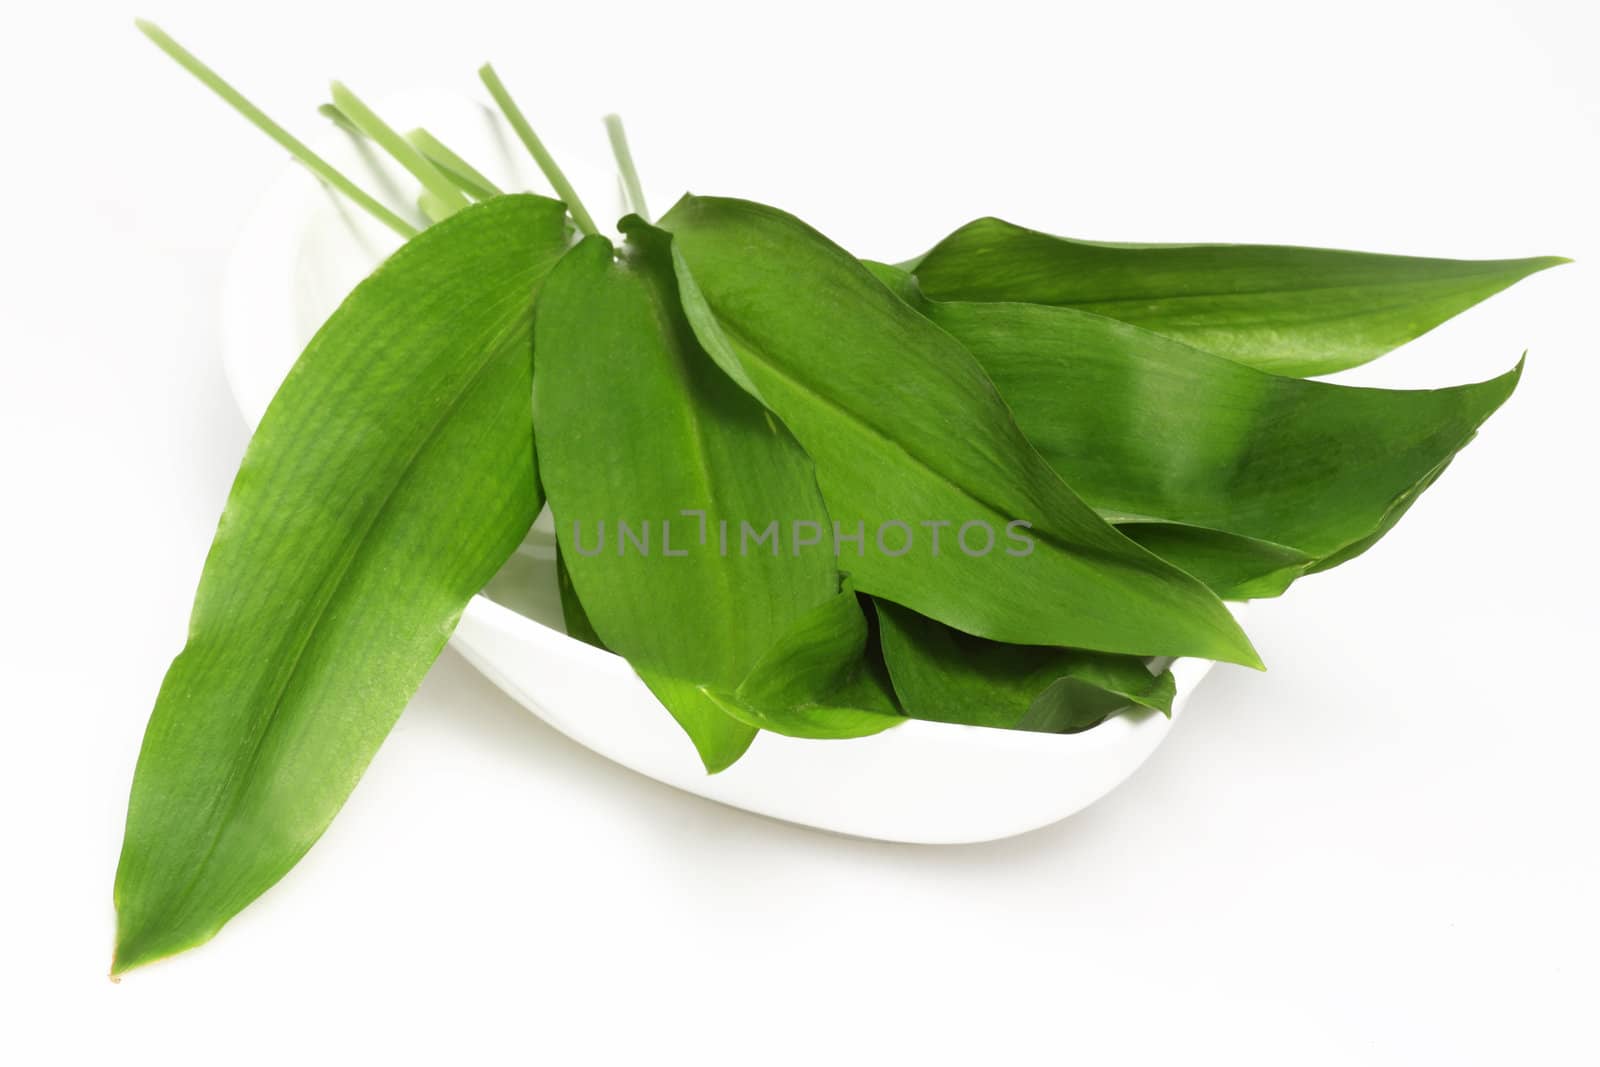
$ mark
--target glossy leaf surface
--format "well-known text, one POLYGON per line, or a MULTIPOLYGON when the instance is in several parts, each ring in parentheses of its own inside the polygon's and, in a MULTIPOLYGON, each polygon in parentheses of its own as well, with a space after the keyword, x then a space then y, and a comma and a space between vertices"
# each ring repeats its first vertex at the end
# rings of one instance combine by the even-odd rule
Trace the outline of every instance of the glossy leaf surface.
POLYGON ((186 645, 163 682, 137 764, 115 892, 119 923, 114 974, 201 943, 292 867, 328 826, 447 639, 465 605, 520 543, 540 507, 528 398, 531 387, 530 317, 535 287, 568 242, 564 210, 555 200, 517 195, 469 208, 412 239, 353 292, 316 335, 275 396, 243 458, 200 581, 186 645))
POLYGON ((563 619, 564 628, 567 635, 592 646, 604 649, 604 644, 595 630, 579 597, 563 558, 558 548, 555 563, 558 593, 563 619))
POLYGON ((1052 236, 986 217, 955 231, 913 266, 924 294, 940 300, 1024 302, 1073 307, 1133 323, 1214 353, 1276 373, 1304 377, 1326 374, 1373 360, 1532 273, 1566 262, 1558 257, 1474 261, 1422 258, 1283 246, 1106 244, 1052 236))
POLYGON ((1154 520, 1203 527, 1273 543, 1322 560, 1377 533, 1399 501, 1409 499, 1466 443, 1515 388, 1521 366, 1491 381, 1446 389, 1405 391, 1349 387, 1268 374, 1109 318, 1072 309, 1020 304, 949 303, 928 301, 924 313, 972 349, 1009 403, 1030 441, 1087 500, 1113 521, 1154 520))
POLYGON ((1283 545, 1211 529, 1163 522, 1123 522, 1117 528, 1149 550, 1201 580, 1224 600, 1237 601, 1280 596, 1296 579, 1315 568, 1315 558, 1283 545))
POLYGON ((1203 585, 1143 550, 1111 528, 1069 488, 1028 443, 981 366, 966 348, 913 310, 848 254, 798 220, 775 209, 743 201, 690 197, 680 202, 662 221, 675 234, 686 311, 706 349, 787 425, 813 460, 836 532, 862 534, 859 543, 838 543, 841 564, 860 590, 904 604, 964 630, 1001 640, 1058 644, 1143 654, 1191 654, 1255 664, 1255 653, 1224 607, 1203 585), (965 548, 956 542, 964 527, 971 534, 965 548), (931 535, 943 531, 944 546, 935 549, 931 535))
POLYGON ((707 691, 728 714, 757 727, 790 736, 819 739, 843 739, 875 734, 903 722, 889 679, 856 593, 847 581, 840 593, 805 615, 757 661, 751 672, 734 693, 707 691))
POLYGON ((709 771, 724 769, 746 751, 756 729, 724 713, 704 689, 735 690, 759 658, 810 610, 838 595, 839 577, 831 551, 794 553, 772 541, 753 542, 744 532, 803 520, 824 528, 827 518, 810 464, 789 433, 723 373, 702 350, 680 312, 667 236, 640 223, 619 259, 605 238, 588 237, 556 268, 542 293, 537 314, 534 408, 542 448, 540 469, 555 518, 562 558, 588 619, 605 646, 626 658, 688 733, 709 771))
POLYGON ((909 717, 972 725, 1056 733, 1086 730, 1122 708, 1134 705, 1170 713, 1176 687, 1170 672, 1153 673, 1139 657, 1054 648, 997 643, 965 634, 895 604, 877 602, 883 653, 897 694, 909 717))

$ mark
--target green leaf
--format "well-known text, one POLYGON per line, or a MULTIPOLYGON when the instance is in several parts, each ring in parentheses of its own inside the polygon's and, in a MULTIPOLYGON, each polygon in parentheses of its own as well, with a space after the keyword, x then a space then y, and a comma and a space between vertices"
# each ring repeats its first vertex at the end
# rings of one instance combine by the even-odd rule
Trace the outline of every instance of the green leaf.
POLYGON ((1202 527, 1265 542, 1323 561, 1374 539, 1437 473, 1514 390, 1522 367, 1486 382, 1443 389, 1407 391, 1349 387, 1272 375, 1109 318, 1072 309, 1033 305, 926 301, 923 312, 973 351, 1008 402, 1029 439, 1080 494, 1113 521, 1154 521, 1202 527))
POLYGON ((1260 662, 1232 618, 1209 589, 1120 536, 1078 498, 1027 442, 980 365, 961 344, 917 314, 848 254, 790 215, 750 202, 689 197, 662 221, 674 234, 685 311, 708 352, 785 423, 814 461, 842 558, 858 589, 907 605, 966 631, 1001 640, 1050 643, 1142 654, 1191 654, 1251 664, 1260 662), (969 528, 968 552, 957 543, 962 528, 969 528), (838 540, 860 533, 859 544, 838 540))
POLYGON ((607 647, 624 656, 689 734, 709 771, 721 770, 740 757, 756 729, 726 714, 704 689, 735 690, 759 658, 800 618, 838 593, 840 578, 831 552, 778 552, 776 540, 752 545, 743 531, 803 521, 825 528, 826 514, 810 464, 792 436, 709 360, 681 315, 667 235, 636 221, 620 260, 607 240, 592 236, 575 248, 553 273, 541 296, 537 315, 534 408, 541 444, 541 466, 565 565, 594 629, 607 647))
POLYGON ((1211 352, 1279 374, 1310 377, 1356 366, 1378 357, 1531 274, 1569 261, 1558 257, 1473 261, 1422 258, 1303 248, 1248 245, 1144 245, 1085 242, 1045 234, 987 217, 956 230, 913 266, 924 294, 939 300, 1022 302, 1074 307, 1139 325, 1211 352))
POLYGON ((1287 546, 1221 531, 1173 523, 1129 522, 1119 524, 1119 530, 1154 553, 1202 581, 1222 599, 1236 601, 1281 596, 1294 580, 1313 569, 1315 559, 1287 546))
POLYGON ((807 613, 757 661, 750 673, 733 694, 708 688, 707 694, 730 715, 750 725, 788 736, 817 739, 847 739, 875 734, 903 722, 885 668, 854 589, 846 582, 839 594, 807 613))
POLYGON ((1051 733, 1074 732, 1094 727, 1110 715, 1134 704, 1170 715, 1176 687, 1170 671, 1153 672, 1140 657, 993 642, 965 634, 895 604, 881 600, 877 602, 882 650, 897 694, 908 716, 944 722, 1051 733))
POLYGON ((114 974, 202 943, 292 867, 328 826, 453 629, 463 607, 519 544, 540 507, 528 398, 531 382, 530 315, 535 287, 569 240, 563 207, 545 198, 516 195, 465 210, 414 238, 356 288, 313 339, 280 388, 246 451, 199 583, 187 645, 168 671, 150 721, 135 773, 115 891, 118 927, 114 974))
POLYGON ((568 636, 601 649, 606 647, 595 630, 581 601, 567 569, 565 561, 558 548, 556 555, 556 572, 558 591, 565 630, 568 636))

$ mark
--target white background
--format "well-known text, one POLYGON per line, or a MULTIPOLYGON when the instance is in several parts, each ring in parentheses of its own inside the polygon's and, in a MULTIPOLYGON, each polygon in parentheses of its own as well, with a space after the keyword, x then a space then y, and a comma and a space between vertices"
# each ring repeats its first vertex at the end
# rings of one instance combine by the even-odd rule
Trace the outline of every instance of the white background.
POLYGON ((1600 99, 1591 4, 1550 0, 1342 3, 901 4, 312 4, 31 5, 10 13, 3 43, 3 375, 0 396, 5 611, 0 612, 0 1060, 12 1063, 641 1062, 1511 1063, 1596 1063, 1600 982, 1596 522, 1600 99), (218 366, 219 270, 232 239, 283 157, 133 32, 132 14, 154 17, 294 127, 311 130, 328 75, 374 98, 422 84, 472 90, 475 65, 494 58, 556 151, 601 152, 600 113, 622 110, 658 203, 686 187, 780 203, 863 255, 903 259, 970 217, 992 212, 1039 228, 1102 239, 1267 241, 1459 256, 1573 255, 1578 264, 1536 277, 1353 379, 1413 387, 1486 377, 1531 352, 1520 393, 1377 551, 1252 613, 1252 630, 1271 672, 1219 669, 1150 764, 1116 794, 1069 822, 1002 844, 946 849, 889 846, 821 835, 719 807, 632 776, 555 735, 447 652, 322 845, 208 947, 110 985, 111 883, 136 744, 165 665, 182 643, 191 592, 245 435, 218 366))

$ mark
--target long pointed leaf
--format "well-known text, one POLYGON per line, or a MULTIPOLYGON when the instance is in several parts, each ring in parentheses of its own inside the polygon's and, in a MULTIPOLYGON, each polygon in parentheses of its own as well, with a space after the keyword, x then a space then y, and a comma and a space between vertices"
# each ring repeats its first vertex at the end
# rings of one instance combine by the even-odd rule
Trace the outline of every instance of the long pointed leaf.
POLYGON ((1169 671, 1152 672, 1142 659, 1130 656, 998 643, 967 635, 891 603, 877 602, 883 652, 896 692, 909 716, 937 721, 1042 732, 1074 732, 1091 728, 1118 710, 1137 705, 1170 714, 1176 685, 1169 671))
POLYGON ((1276 373, 1307 377, 1365 364, 1531 274, 1568 261, 1558 257, 1474 261, 1437 259, 1282 246, 1105 244, 1052 236, 986 217, 956 230, 913 266, 924 294, 943 300, 1025 302, 1074 307, 1133 323, 1214 353, 1276 373))
POLYGON ((1296 579, 1315 568, 1316 560, 1300 551, 1270 542, 1208 528, 1158 522, 1125 522, 1118 525, 1119 530, 1155 554, 1201 580, 1222 599, 1233 601, 1281 596, 1296 579))
POLYGON ((736 689, 759 657, 805 613, 837 595, 840 579, 831 552, 790 553, 771 542, 752 545, 743 530, 803 521, 825 528, 826 514, 809 461, 791 436, 716 366, 698 344, 679 307, 667 235, 639 223, 620 260, 604 238, 589 237, 555 270, 541 295, 536 326, 535 418, 540 434, 543 478, 555 518, 562 559, 593 628, 607 647, 625 657, 689 734, 710 772, 729 766, 749 746, 756 728, 726 714, 704 689, 736 689))
POLYGON ((847 581, 838 595, 805 614, 757 662, 733 694, 708 688, 707 693, 730 715, 756 727, 789 736, 817 739, 846 739, 874 734, 903 723, 887 672, 854 589, 847 581))
POLYGON ((1229 613, 1208 589, 1119 535, 1078 498, 1027 442, 980 365, 960 343, 916 313, 847 253, 790 215, 750 202, 688 197, 662 221, 675 234, 684 307, 706 349, 786 424, 812 458, 836 530, 863 537, 840 561, 860 590, 907 605, 971 633, 1002 640, 1030 641, 1142 654, 1192 654, 1252 664, 1260 662, 1229 613), (945 523, 943 549, 933 547, 930 523, 945 523), (967 549, 955 543, 969 526, 967 549))
POLYGON ((542 197, 516 196, 469 208, 414 238, 361 284, 320 330, 277 392, 246 452, 203 571, 185 648, 168 671, 148 727, 135 774, 115 892, 119 924, 114 974, 199 944, 291 868, 328 826, 449 635, 465 604, 518 545, 540 507, 528 398, 531 382, 530 313, 536 284, 568 242, 563 207, 542 197))
POLYGON ((1294 550, 1319 560, 1339 554, 1387 529, 1399 501, 1411 501, 1515 389, 1521 367, 1486 382, 1436 390, 1389 390, 1350 387, 1272 375, 1101 315, 1043 305, 925 301, 924 313, 973 351, 1009 403, 1029 440, 1090 503, 1114 520, 1159 521, 1213 529, 1294 550))

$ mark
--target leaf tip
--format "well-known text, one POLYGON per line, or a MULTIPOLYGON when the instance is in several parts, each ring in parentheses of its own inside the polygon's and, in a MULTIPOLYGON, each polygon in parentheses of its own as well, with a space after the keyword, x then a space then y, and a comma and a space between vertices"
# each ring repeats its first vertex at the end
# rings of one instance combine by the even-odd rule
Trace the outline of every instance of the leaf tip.
POLYGON ((174 920, 170 915, 130 912, 119 903, 116 935, 108 977, 114 982, 130 971, 175 956, 205 943, 215 936, 225 920, 207 924, 203 921, 174 920))
POLYGON ((739 755, 715 754, 699 750, 700 758, 708 776, 714 776, 726 770, 739 760, 739 755))
POLYGON ((139 945, 139 938, 131 937, 124 931, 119 930, 107 976, 112 983, 120 983, 122 976, 133 969, 160 958, 161 953, 153 953, 139 945))
POLYGON ((1495 292, 1501 291, 1536 274, 1561 266, 1572 264, 1575 260, 1562 256, 1537 256, 1514 260, 1500 261, 1499 285, 1495 292))
POLYGON ((131 958, 126 951, 123 943, 120 939, 114 949, 107 977, 114 984, 120 984, 122 976, 139 965, 141 961, 131 958))
POLYGON ((200 938, 180 939, 163 939, 159 936, 127 936, 120 934, 114 949, 108 976, 113 983, 120 983, 121 978, 130 971, 181 953, 210 939, 210 934, 200 938))
POLYGON ((1229 653, 1226 657, 1226 661, 1255 670, 1263 672, 1267 670, 1266 664, 1243 629, 1239 628, 1229 653))

